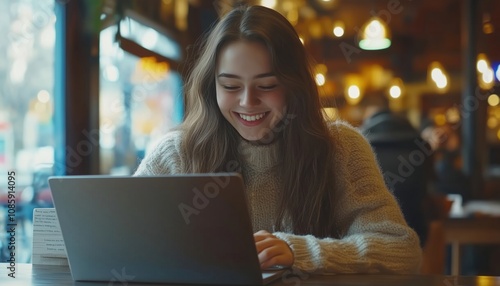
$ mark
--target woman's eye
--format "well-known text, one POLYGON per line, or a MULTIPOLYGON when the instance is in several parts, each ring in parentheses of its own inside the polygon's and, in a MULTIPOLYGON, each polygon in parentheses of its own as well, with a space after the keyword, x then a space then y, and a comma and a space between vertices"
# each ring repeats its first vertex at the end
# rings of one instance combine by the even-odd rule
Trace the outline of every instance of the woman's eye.
POLYGON ((223 85, 223 88, 227 90, 236 90, 240 87, 235 86, 231 86, 223 85))
POLYGON ((267 86, 260 86, 261 89, 265 90, 269 90, 273 89, 278 85, 269 85, 267 86))

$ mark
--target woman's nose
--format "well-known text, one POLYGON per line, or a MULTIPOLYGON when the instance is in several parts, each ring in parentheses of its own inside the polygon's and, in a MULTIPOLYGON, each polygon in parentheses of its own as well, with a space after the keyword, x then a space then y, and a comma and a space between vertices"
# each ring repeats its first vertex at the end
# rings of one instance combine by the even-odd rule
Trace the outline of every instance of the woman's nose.
POLYGON ((255 91, 250 88, 246 88, 248 89, 245 89, 241 96, 240 101, 240 105, 244 107, 249 107, 258 105, 260 101, 255 91))

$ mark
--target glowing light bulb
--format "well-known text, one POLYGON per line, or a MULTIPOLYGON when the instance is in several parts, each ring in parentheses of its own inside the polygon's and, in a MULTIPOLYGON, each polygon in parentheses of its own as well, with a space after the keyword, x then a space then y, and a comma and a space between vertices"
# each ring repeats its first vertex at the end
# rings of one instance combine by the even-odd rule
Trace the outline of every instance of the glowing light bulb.
POLYGON ((485 61, 487 60, 482 59, 477 61, 477 70, 482 73, 483 73, 487 70, 488 66, 487 62, 485 61))
POLYGON ((315 77, 315 78, 317 85, 322 86, 325 84, 326 80, 325 81, 325 76, 323 74, 319 73, 317 73, 315 77))
POLYGON ((390 88, 389 93, 392 98, 396 99, 400 97, 402 92, 401 93, 401 88, 398 86, 395 85, 390 88))
POLYGON ((337 21, 334 23, 333 34, 337 37, 342 37, 344 34, 345 33, 344 26, 343 22, 339 21, 337 21))
POLYGON ((496 94, 492 94, 488 97, 488 101, 487 99, 489 105, 493 107, 497 106, 500 102, 500 97, 496 94))
POLYGON ((353 99, 356 99, 360 97, 360 89, 359 87, 355 85, 351 85, 348 89, 348 96, 353 99))

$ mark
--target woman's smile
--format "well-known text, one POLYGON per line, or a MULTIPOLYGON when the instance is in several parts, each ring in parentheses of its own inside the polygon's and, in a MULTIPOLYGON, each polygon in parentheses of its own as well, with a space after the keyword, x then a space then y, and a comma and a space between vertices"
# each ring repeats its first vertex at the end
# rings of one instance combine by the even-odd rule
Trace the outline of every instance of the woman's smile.
POLYGON ((269 112, 258 113, 248 114, 233 112, 237 117, 242 124, 249 127, 258 125, 265 121, 269 112))

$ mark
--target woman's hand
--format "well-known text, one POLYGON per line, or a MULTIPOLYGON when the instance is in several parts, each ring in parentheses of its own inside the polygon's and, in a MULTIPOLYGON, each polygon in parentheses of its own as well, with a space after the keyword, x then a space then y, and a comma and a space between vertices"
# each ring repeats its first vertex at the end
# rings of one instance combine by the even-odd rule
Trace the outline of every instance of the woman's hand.
POLYGON ((275 266, 291 267, 293 265, 294 259, 293 253, 288 244, 284 241, 276 237, 267 231, 262 230, 255 233, 254 237, 261 269, 266 269, 275 266))

